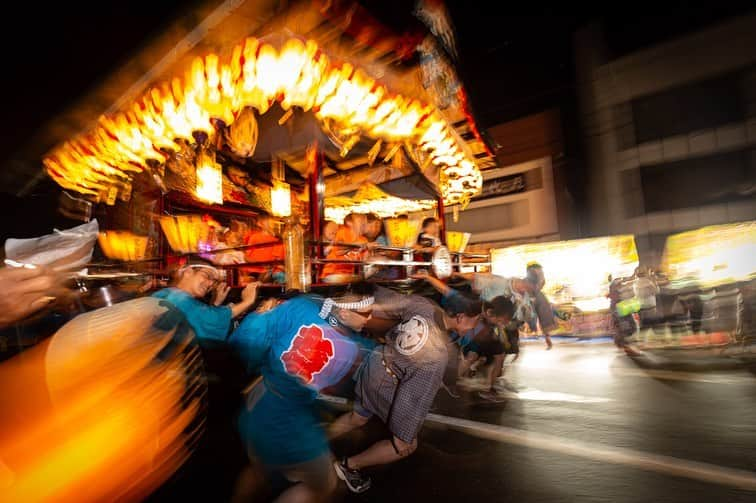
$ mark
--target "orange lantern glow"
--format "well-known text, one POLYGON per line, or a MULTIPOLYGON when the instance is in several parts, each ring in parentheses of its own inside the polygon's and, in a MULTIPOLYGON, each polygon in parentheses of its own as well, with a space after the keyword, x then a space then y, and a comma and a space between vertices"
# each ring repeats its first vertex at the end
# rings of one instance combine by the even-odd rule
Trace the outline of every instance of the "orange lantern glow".
POLYGON ((384 225, 386 233, 390 246, 395 247, 409 248, 416 243, 417 237, 420 232, 422 222, 418 220, 392 218, 384 220, 384 225))
POLYGON ((196 173, 196 184, 195 195, 201 200, 215 204, 223 204, 222 173, 222 169, 221 165, 215 162, 214 155, 203 148, 197 156, 196 173))
POLYGON ((450 252, 464 252, 467 245, 471 236, 471 233, 451 231, 446 231, 446 243, 448 248, 450 252))
POLYGON ((180 216, 164 216, 160 218, 160 224, 170 246, 175 252, 182 253, 197 253, 200 249, 200 244, 208 241, 210 234, 210 225, 206 222, 198 215, 182 215, 180 216))
MULTIPOLYGON (((459 141, 440 112, 417 100, 402 95, 392 95, 364 71, 348 63, 332 64, 314 41, 291 38, 278 47, 250 37, 233 49, 230 59, 226 61, 212 53, 194 59, 183 79, 175 78, 151 89, 125 112, 101 120, 94 130, 58 147, 44 160, 47 171, 60 185, 96 198, 112 192, 110 186, 120 187, 130 182, 135 174, 166 161, 167 153, 178 151, 177 139, 193 144, 215 134, 214 122, 221 121, 230 127, 245 107, 254 107, 259 114, 265 114, 276 99, 287 112, 294 106, 313 111, 324 124, 333 123, 354 132, 342 142, 342 155, 346 156, 353 145, 363 136, 383 142, 395 143, 416 142, 427 154, 426 159, 443 170, 454 169, 443 176, 449 181, 442 191, 447 204, 468 200, 481 189, 480 171, 459 145, 459 141)), ((214 163, 199 163, 198 196, 207 201, 221 202, 218 189, 219 172, 214 163)))
POLYGON ((290 185, 279 180, 274 180, 271 189, 271 212, 274 216, 281 217, 289 217, 291 214, 291 194, 290 185))
POLYGON ((128 231, 119 231, 111 230, 98 233, 98 241, 103 252, 108 258, 126 261, 131 261, 142 260, 146 258, 146 253, 149 240, 148 236, 140 236, 128 231))

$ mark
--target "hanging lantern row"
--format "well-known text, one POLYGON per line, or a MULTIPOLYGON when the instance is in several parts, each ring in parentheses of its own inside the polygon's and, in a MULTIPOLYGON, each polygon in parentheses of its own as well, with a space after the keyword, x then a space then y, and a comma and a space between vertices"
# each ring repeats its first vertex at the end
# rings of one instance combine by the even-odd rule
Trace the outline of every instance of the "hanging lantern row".
POLYGON ((149 241, 149 237, 137 235, 129 231, 109 230, 98 233, 98 240, 101 248, 105 256, 109 258, 125 261, 137 261, 147 258, 147 249, 149 241))
POLYGON ((215 53, 195 59, 183 79, 177 77, 151 89, 125 112, 101 118, 93 131, 70 140, 53 151, 44 161, 48 173, 61 186, 112 204, 118 198, 127 199, 134 175, 146 171, 160 174, 160 168, 171 155, 180 150, 180 141, 196 143, 214 135, 216 122, 231 126, 242 111, 250 106, 263 115, 276 100, 287 111, 295 106, 313 112, 320 121, 331 120, 345 127, 355 128, 363 135, 388 142, 409 141, 418 145, 444 173, 441 191, 447 205, 459 202, 479 192, 483 182, 479 170, 465 155, 451 133, 449 126, 436 109, 411 98, 392 93, 361 69, 356 69, 349 63, 337 64, 322 53, 315 42, 291 38, 278 50, 270 44, 249 38, 234 49, 229 61, 222 62, 215 53))
POLYGON ((353 213, 365 214, 372 213, 383 219, 393 217, 397 215, 413 213, 435 208, 436 204, 436 200, 427 200, 419 199, 417 200, 407 199, 391 196, 388 196, 377 199, 363 201, 347 205, 338 205, 330 206, 326 200, 325 215, 325 219, 341 223, 348 214, 353 213))
POLYGON ((165 235, 172 250, 179 253, 195 253, 202 251, 203 245, 210 241, 211 231, 211 226, 199 215, 180 215, 176 216, 164 216, 160 217, 160 225, 165 235))
MULTIPOLYGON (((212 250, 213 224, 201 215, 189 214, 187 215, 167 215, 160 217, 159 222, 170 247, 174 252, 184 254, 195 253, 212 250)), ((124 261, 139 261, 147 258, 147 251, 149 240, 148 236, 140 236, 125 230, 109 230, 99 233, 98 238, 100 246, 105 256, 112 259, 124 261)))

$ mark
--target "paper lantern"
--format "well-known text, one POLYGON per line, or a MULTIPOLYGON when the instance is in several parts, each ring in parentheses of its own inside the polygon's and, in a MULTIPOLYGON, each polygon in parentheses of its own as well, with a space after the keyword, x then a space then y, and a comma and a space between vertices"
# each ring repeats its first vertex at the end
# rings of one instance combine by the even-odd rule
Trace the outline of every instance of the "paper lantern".
POLYGON ((103 252, 108 258, 126 261, 131 261, 142 260, 146 258, 146 253, 149 240, 148 236, 140 236, 127 231, 119 231, 111 230, 98 233, 98 241, 103 252))
POLYGON ((180 216, 164 216, 160 218, 160 224, 171 248, 178 253, 195 253, 200 251, 200 244, 208 242, 210 235, 211 226, 198 215, 182 215, 180 216))
POLYGON ((460 232, 452 231, 446 231, 446 243, 450 252, 464 252, 467 245, 471 236, 471 233, 460 232))
POLYGON ((271 213, 277 217, 287 217, 291 215, 291 196, 290 185, 284 182, 274 180, 271 189, 271 213))
POLYGON ((415 244, 420 231, 422 222, 417 220, 392 218, 384 220, 384 225, 389 244, 394 247, 409 248, 415 244))
POLYGON ((440 279, 446 279, 451 275, 453 270, 451 256, 449 251, 445 246, 440 246, 434 251, 432 258, 432 269, 435 276, 440 279))
POLYGON ((196 189, 195 194, 201 200, 215 204, 223 204, 222 169, 221 165, 215 162, 214 156, 209 152, 202 150, 197 157, 196 172, 196 189))

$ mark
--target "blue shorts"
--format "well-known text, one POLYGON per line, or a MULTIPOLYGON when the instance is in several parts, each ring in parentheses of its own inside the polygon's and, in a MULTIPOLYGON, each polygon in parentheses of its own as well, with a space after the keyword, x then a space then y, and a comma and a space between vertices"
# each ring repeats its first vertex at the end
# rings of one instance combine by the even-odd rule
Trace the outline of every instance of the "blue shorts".
POLYGON ((292 466, 307 462, 329 454, 330 450, 326 434, 316 414, 313 403, 304 403, 284 398, 269 390, 262 382, 255 386, 248 396, 246 404, 238 420, 238 427, 249 456, 256 458, 269 470, 284 470, 292 466))

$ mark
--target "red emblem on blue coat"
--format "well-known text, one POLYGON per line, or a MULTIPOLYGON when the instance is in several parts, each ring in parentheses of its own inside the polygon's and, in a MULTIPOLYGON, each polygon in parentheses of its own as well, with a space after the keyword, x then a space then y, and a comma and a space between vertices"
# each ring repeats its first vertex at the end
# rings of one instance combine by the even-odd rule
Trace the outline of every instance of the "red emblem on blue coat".
POLYGON ((282 354, 280 358, 287 373, 301 378, 305 384, 311 383, 314 376, 325 368, 334 355, 334 345, 329 339, 325 338, 322 330, 317 324, 300 327, 297 334, 292 340, 288 349, 282 354))

